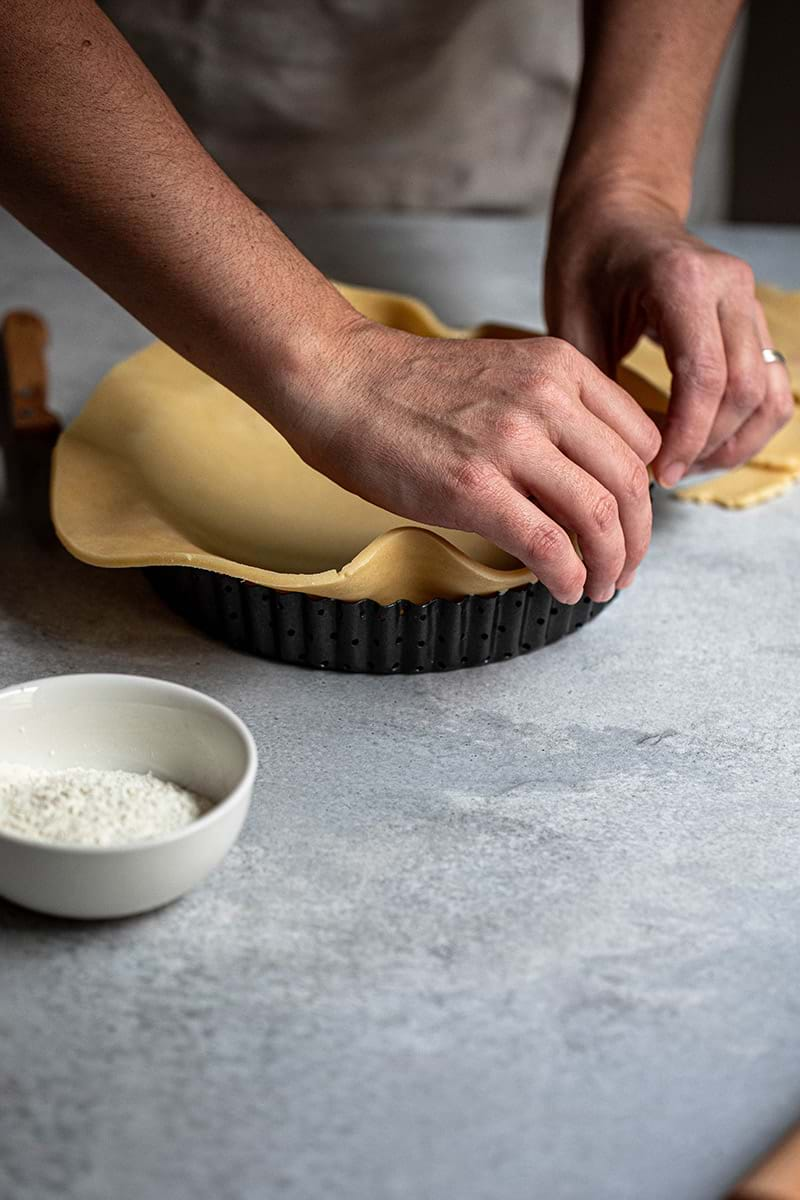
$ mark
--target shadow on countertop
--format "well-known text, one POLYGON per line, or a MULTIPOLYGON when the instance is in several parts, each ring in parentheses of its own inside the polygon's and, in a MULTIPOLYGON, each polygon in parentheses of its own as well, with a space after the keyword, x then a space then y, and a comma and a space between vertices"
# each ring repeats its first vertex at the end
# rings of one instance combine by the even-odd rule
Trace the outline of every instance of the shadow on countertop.
POLYGON ((0 627, 7 626, 7 638, 23 639, 27 630, 31 637, 107 647, 120 642, 152 641, 155 634, 168 635, 180 625, 154 594, 142 573, 133 569, 110 570, 91 567, 76 560, 60 545, 54 535, 46 544, 36 541, 18 513, 8 504, 0 504, 0 545, 2 549, 2 570, 0 574, 0 627))
POLYGON ((209 639, 175 614, 157 597, 142 571, 135 569, 103 569, 86 565, 71 557, 54 538, 46 545, 39 544, 9 506, 0 504, 0 688, 22 680, 65 674, 101 672, 134 674, 161 677, 216 693, 247 678, 253 663, 264 664, 209 639))
POLYGON ((158 918, 161 909, 121 918, 84 920, 53 916, 30 910, 0 896, 0 936, 7 952, 12 940, 19 939, 27 943, 52 936, 58 937, 60 943, 66 941, 76 945, 88 939, 96 940, 116 931, 120 931, 144 926, 158 918))

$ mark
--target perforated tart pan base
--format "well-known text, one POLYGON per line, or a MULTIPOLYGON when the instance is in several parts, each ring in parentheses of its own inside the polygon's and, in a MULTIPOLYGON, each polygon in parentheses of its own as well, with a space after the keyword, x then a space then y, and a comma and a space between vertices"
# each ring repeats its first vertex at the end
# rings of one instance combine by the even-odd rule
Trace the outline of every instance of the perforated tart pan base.
POLYGON ((596 603, 585 597, 577 605, 559 605, 542 583, 529 584, 490 595, 415 604, 400 600, 387 606, 370 600, 348 602, 277 590, 200 569, 181 567, 153 567, 145 570, 157 593, 171 608, 204 632, 234 648, 269 659, 312 668, 378 674, 407 674, 449 670, 507 660, 553 643, 589 622, 612 601, 596 603))

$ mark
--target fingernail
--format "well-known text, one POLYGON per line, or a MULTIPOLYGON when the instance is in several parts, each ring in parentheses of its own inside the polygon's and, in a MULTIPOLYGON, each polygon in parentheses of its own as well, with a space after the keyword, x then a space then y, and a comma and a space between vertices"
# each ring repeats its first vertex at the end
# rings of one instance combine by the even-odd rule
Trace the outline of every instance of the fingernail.
POLYGON ((612 585, 611 587, 598 594, 593 596, 592 599, 597 603, 604 603, 610 600, 615 595, 615 587, 612 585))
POLYGON ((688 464, 678 461, 670 464, 665 468, 659 472, 658 478, 661 485, 668 488, 673 486, 679 482, 686 472, 688 464))

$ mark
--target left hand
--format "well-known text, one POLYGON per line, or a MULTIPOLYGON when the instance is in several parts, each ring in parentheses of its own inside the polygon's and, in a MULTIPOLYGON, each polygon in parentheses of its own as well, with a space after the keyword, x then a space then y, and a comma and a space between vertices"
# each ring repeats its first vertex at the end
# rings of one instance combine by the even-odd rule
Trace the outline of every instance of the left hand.
POLYGON ((772 344, 763 311, 756 298, 752 269, 744 262, 714 249, 688 233, 679 218, 657 200, 640 198, 606 198, 593 196, 560 212, 556 205, 546 267, 545 301, 549 332, 572 343, 612 377, 619 362, 648 330, 660 341, 673 376, 671 398, 660 451, 653 465, 657 480, 672 487, 692 468, 731 468, 753 457, 790 418, 794 407, 787 372, 780 364, 765 364, 761 351, 772 344))

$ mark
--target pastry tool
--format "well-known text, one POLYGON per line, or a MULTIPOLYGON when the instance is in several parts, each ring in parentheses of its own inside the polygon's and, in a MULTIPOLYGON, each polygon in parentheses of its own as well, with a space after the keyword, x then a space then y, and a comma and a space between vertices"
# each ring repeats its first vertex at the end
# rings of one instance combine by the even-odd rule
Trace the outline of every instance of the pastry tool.
POLYGON ((725 1200, 800 1200, 800 1127, 795 1127, 734 1189, 725 1200))
POLYGON ((4 452, 8 491, 13 502, 38 540, 47 542, 53 535, 49 502, 51 455, 60 431, 59 421, 46 407, 46 374, 44 351, 47 341, 47 328, 41 318, 32 312, 16 311, 7 315, 0 329, 0 438, 4 452))

